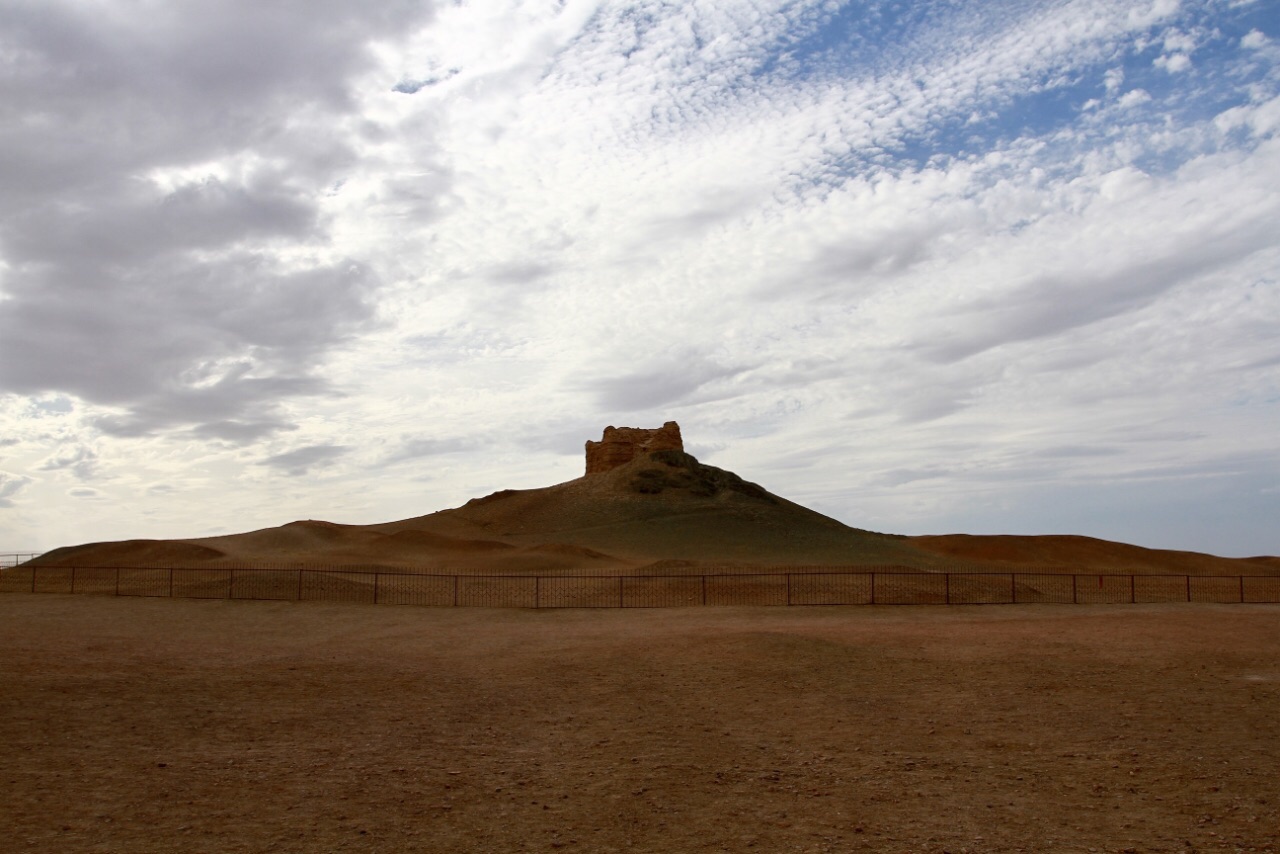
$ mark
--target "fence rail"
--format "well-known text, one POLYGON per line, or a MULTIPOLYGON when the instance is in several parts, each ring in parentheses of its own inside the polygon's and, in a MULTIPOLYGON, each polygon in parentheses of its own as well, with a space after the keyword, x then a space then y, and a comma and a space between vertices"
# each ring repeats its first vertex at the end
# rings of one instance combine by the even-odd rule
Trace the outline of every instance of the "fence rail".
POLYGON ((67 593, 125 596, 286 601, 320 601, 418 605, 536 608, 627 608, 738 605, 810 606, 823 605, 1097 604, 1194 602, 1207 603, 1280 603, 1280 576, 1224 576, 955 572, 867 571, 730 572, 695 575, 477 575, 293 568, 40 567, 16 565, 0 569, 0 592, 67 593))

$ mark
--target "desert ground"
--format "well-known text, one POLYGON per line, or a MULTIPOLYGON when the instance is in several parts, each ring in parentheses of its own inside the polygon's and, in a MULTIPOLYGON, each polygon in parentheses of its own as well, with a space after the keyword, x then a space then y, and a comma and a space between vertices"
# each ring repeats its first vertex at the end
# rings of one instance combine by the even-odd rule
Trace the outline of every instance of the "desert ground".
POLYGON ((4 788, 0 850, 77 852, 576 851, 1208 852, 1280 850, 1280 605, 1164 605, 533 610, 150 599, 12 593, 0 597, 0 783, 4 788))

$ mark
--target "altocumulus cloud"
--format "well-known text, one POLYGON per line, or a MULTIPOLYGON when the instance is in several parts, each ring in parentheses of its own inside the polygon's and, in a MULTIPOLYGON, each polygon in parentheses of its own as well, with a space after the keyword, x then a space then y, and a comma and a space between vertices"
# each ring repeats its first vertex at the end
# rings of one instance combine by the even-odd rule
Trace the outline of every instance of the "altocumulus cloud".
POLYGON ((677 420, 714 462, 861 527, 898 531, 1070 532, 1227 553, 1280 552, 1272 522, 1280 512, 1274 427, 1280 405, 1280 237, 1280 31, 1266 1, 1169 0, 648 2, 308 3, 190 2, 140 10, 122 0, 0 6, 0 413, 0 535, 18 549, 115 536, 191 535, 315 517, 367 523, 437 509, 498 488, 542 485, 579 474, 581 442, 606 425, 677 420), (94 514, 59 512, 90 477, 131 502, 94 501, 94 514))

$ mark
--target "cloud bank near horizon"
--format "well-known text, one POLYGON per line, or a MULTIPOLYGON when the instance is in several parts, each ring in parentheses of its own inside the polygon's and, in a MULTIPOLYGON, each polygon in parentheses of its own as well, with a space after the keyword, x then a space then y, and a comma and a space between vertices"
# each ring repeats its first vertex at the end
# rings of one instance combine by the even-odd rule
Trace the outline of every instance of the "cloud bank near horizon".
POLYGON ((560 2, 319 4, 198 2, 140 12, 132 3, 52 0, 0 6, 0 543, 25 550, 105 538, 203 535, 315 517, 366 523, 429 512, 499 488, 540 486, 579 475, 582 443, 608 424, 652 426, 677 418, 695 454, 854 525, 906 533, 1075 533, 1225 554, 1279 553, 1280 463, 1274 437, 1280 399, 1280 27, 1265 3, 1210 0, 1063 0, 1040 2, 560 2))

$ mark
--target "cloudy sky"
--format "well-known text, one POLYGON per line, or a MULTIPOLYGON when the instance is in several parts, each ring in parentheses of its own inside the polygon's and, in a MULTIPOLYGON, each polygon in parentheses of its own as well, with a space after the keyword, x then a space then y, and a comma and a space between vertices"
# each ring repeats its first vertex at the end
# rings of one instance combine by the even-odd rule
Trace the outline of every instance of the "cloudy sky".
POLYGON ((484 0, 278 0, 0 0, 0 553, 103 539, 212 535, 310 518, 363 524, 425 514, 498 489, 544 486, 580 475, 583 443, 608 425, 651 426, 676 418, 694 455, 858 527, 904 533, 1078 533, 1147 545, 1239 555, 1280 554, 1280 13, 1273 0, 484 0))

